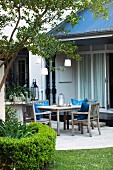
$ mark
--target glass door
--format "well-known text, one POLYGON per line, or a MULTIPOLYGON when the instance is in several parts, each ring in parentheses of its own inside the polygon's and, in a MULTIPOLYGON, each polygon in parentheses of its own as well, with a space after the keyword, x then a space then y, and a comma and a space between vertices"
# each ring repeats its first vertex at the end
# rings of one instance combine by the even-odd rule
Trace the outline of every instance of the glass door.
POLYGON ((82 100, 84 98, 93 99, 99 102, 100 103, 100 107, 105 107, 105 95, 106 97, 105 88, 105 70, 106 72, 105 63, 105 57, 104 53, 98 53, 96 54, 87 54, 81 55, 82 58, 80 62, 79 60, 79 81, 80 95, 79 93, 78 97, 79 95, 82 100))
POLYGON ((109 70, 108 68, 109 74, 109 107, 112 108, 113 108, 113 53, 110 53, 109 56, 109 70))
POLYGON ((105 107, 105 70, 104 57, 104 53, 100 53, 98 54, 94 54, 93 57, 94 57, 93 60, 93 69, 94 83, 93 81, 94 85, 94 98, 97 102, 98 100, 100 104, 100 107, 105 107))

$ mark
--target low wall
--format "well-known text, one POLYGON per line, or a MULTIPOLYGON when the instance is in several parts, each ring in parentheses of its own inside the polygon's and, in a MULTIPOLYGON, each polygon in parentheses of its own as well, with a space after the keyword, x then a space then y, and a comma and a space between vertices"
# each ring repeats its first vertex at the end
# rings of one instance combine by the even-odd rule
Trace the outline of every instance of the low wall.
POLYGON ((113 128, 113 111, 109 110, 107 111, 101 112, 99 113, 99 117, 100 121, 105 122, 106 122, 107 127, 108 126, 112 126, 113 128))

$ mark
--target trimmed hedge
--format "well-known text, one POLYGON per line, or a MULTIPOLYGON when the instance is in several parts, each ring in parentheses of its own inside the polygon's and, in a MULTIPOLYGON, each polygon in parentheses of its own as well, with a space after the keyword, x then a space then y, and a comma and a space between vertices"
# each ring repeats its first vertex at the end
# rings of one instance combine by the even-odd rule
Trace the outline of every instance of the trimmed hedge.
POLYGON ((47 164, 51 161, 54 156, 55 152, 56 137, 56 133, 53 129, 46 125, 41 124, 36 122, 33 122, 26 126, 28 126, 28 128, 35 127, 33 126, 38 127, 38 133, 36 133, 33 135, 29 137, 19 139, 4 137, 0 137, 0 169, 5 170, 13 170, 14 168, 17 170, 37 170, 41 169, 47 164))

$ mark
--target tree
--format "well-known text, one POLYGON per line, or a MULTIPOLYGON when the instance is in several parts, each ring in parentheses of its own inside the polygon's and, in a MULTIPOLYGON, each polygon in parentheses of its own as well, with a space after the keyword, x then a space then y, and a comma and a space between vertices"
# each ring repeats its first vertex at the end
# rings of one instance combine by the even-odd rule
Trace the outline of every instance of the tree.
POLYGON ((0 66, 1 68, 7 61, 7 68, 6 68, 2 79, 0 83, 0 89, 1 89, 11 67, 18 53, 22 48, 27 47, 33 54, 37 54, 49 60, 57 51, 66 53, 69 58, 78 58, 78 54, 75 54, 76 46, 72 46, 72 43, 68 42, 67 43, 63 43, 52 35, 46 34, 47 30, 46 28, 46 24, 50 24, 51 28, 55 27, 58 22, 64 20, 64 15, 63 15, 65 11, 70 11, 65 17, 67 21, 71 21, 72 24, 77 24, 79 18, 76 13, 77 10, 82 10, 85 8, 89 8, 94 11, 96 17, 99 15, 107 18, 108 9, 103 5, 109 4, 113 1, 109 0, 54 0, 4 0, 0 0, 0 37, 0 58, 3 62, 0 66), (11 27, 11 32, 9 37, 4 32, 6 27, 11 27))

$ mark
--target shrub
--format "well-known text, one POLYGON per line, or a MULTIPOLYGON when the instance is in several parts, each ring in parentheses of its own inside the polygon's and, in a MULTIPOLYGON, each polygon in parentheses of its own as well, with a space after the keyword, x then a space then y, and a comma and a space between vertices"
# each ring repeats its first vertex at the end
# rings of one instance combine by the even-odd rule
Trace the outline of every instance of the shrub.
POLYGON ((38 127, 38 133, 34 133, 34 134, 28 137, 19 139, 12 138, 6 137, 0 137, 0 169, 5 170, 10 170, 15 168, 17 170, 37 170, 41 169, 47 164, 51 161, 54 156, 55 152, 56 134, 56 133, 53 129, 46 125, 41 124, 36 122, 33 122, 28 125, 27 126, 28 129, 35 128, 37 129, 38 127))
POLYGON ((6 107, 5 112, 6 116, 5 117, 5 123, 4 121, 0 122, 0 137, 4 137, 17 138, 25 137, 31 134, 32 134, 32 129, 27 129, 26 125, 21 125, 21 124, 16 115, 16 113, 15 109, 14 109, 10 107, 6 107))
POLYGON ((6 122, 8 121, 0 123, 0 137, 4 137, 15 138, 19 138, 17 139, 27 137, 34 134, 34 133, 38 132, 38 128, 37 127, 33 127, 29 128, 24 124, 24 125, 14 123, 6 122))
POLYGON ((20 123, 19 119, 17 117, 16 110, 13 108, 9 106, 8 105, 5 109, 5 121, 8 122, 17 124, 20 123))
POLYGON ((24 124, 23 126, 21 123, 18 119, 16 115, 16 113, 15 109, 14 109, 10 107, 6 107, 5 112, 6 115, 5 119, 5 123, 4 121, 0 122, 0 137, 5 137, 16 138, 20 139, 19 138, 27 137, 34 134, 34 133, 38 132, 38 128, 34 126, 30 128, 29 128, 24 124))

